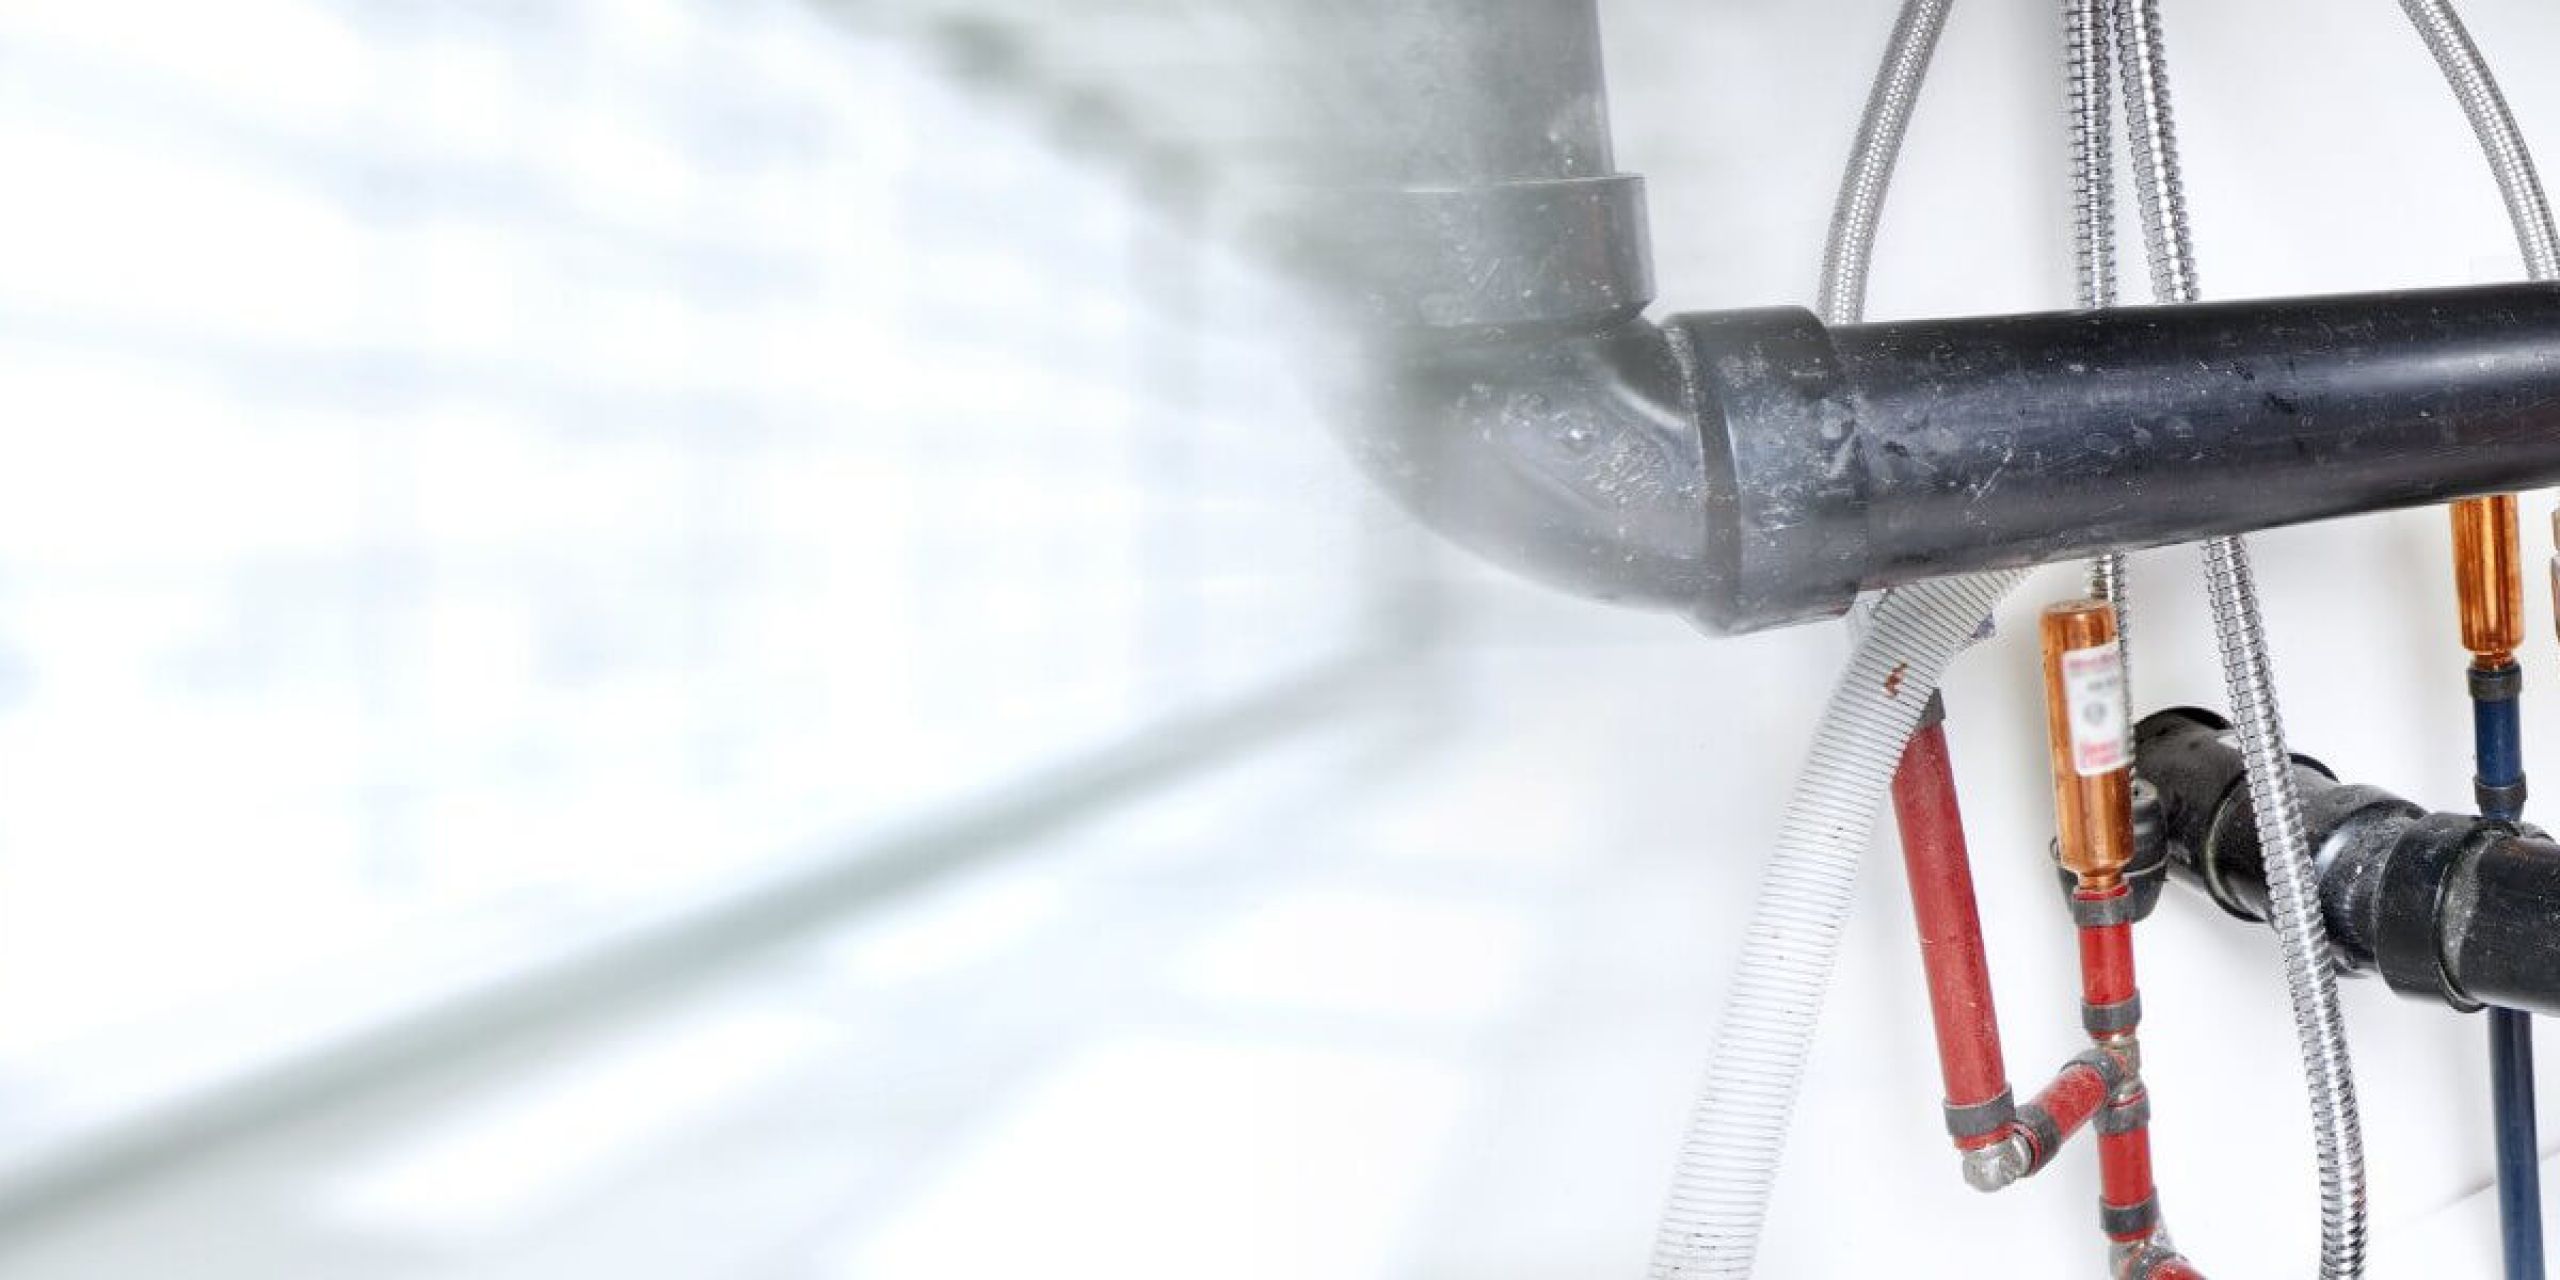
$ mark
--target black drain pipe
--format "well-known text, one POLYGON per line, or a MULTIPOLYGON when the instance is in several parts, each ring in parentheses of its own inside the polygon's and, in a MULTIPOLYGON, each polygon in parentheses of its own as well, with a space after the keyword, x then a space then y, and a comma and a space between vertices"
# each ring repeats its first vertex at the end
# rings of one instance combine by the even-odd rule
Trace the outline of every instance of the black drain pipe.
MULTIPOLYGON (((2469 1012, 2484 1005, 2560 1015, 2560 936, 2550 925, 2560 914, 2560 849, 2545 832, 2498 818, 2429 811, 2378 788, 2340 783, 2315 761, 2296 756, 2324 916, 2342 971, 2379 974, 2395 992, 2469 1012)), ((2194 886, 2237 918, 2260 923, 2268 916, 2265 871, 2240 757, 2218 715, 2179 707, 2145 717, 2136 729, 2138 766, 2159 794, 2160 828, 2173 878, 2194 886)))
POLYGON ((1840 614, 1861 590, 1956 573, 2021 566, 2560 482, 2560 286, 2532 285, 1827 327, 1798 307, 1643 318, 1652 291, 1640 179, 1613 171, 1592 0, 1387 0, 1316 17, 1323 69, 1315 112, 1341 141, 1313 169, 1329 182, 1298 215, 1291 239, 1348 307, 1363 335, 1339 403, 1341 429, 1368 472, 1424 521, 1483 556, 1578 594, 1681 612, 1715 633, 1747 632, 1840 614))

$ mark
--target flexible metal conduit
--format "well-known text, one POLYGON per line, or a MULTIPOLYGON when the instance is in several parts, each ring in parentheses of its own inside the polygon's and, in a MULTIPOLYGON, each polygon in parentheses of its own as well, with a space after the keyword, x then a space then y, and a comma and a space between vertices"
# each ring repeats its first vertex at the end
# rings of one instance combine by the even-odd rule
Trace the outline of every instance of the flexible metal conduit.
POLYGON ((2071 141, 2071 160, 2077 300, 2080 309, 2093 310, 2115 306, 2117 298, 2116 219, 2112 103, 2116 61, 2113 39, 2113 0, 2065 0, 2066 74, 2071 141))
MULTIPOLYGON (((2312 1115, 2321 1190, 2320 1274, 2341 1280, 2362 1275, 2365 1262, 2366 1190, 2358 1106, 2323 916, 2289 753, 2286 749, 2249 555, 2239 536, 2209 539, 2202 550, 2227 695, 2239 735, 2268 872, 2272 919, 2285 969, 2312 1115)), ((2158 0, 2117 0, 2116 46, 2124 85, 2125 112, 2155 297, 2164 304, 2188 304, 2199 299, 2192 241, 2184 204, 2158 0)))
MULTIPOLYGON (((2114 0, 2064 0, 2077 302, 2083 311, 2113 307, 2117 301, 2116 220, 2112 104, 2116 59, 2114 47, 2114 0)), ((2086 571, 2087 594, 2114 606, 2120 648, 2125 651, 2125 676, 2130 687, 2131 614, 2125 552, 2108 549, 2091 558, 2086 571)))

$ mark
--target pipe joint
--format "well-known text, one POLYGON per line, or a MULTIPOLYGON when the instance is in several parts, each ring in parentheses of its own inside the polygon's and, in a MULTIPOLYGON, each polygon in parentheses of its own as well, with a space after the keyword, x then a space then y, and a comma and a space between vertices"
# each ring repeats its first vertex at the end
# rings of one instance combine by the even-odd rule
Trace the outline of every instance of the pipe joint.
POLYGON ((1324 193, 1330 239, 1314 247, 1334 259, 1326 271, 1344 282, 1342 292, 1357 320, 1373 328, 1492 328, 1633 317, 1654 298, 1643 179, 1632 173, 1452 186, 1324 193))
POLYGON ((2156 1194, 2130 1205, 2100 1204, 2100 1220, 2102 1232, 2115 1242, 2138 1244, 2149 1241, 2157 1234, 2160 1222, 2159 1202, 2156 1194))
POLYGON ((2111 1100, 2093 1123, 2101 1136, 2115 1136, 2147 1128, 2152 1112, 2148 1092, 2137 1084, 2131 1088, 2129 1096, 2111 1100))
MULTIPOLYGON (((2427 811, 2375 788, 2341 784, 2322 771, 2297 769, 2320 909, 2340 964, 2349 973, 2378 973, 2394 991, 2469 1012, 2486 1005, 2548 1013, 2560 1012, 2560 942, 2548 925, 2560 915, 2560 845, 2533 827, 2491 817, 2427 811)), ((2237 780, 2241 761, 2212 716, 2174 709, 2146 717, 2137 729, 2142 766, 2162 789, 2173 871, 2247 919, 2263 919, 2266 871, 2255 839, 2252 800, 2237 780)))
POLYGON ((2017 1120, 2017 1108, 2012 1091, 2005 1087, 1989 1101, 1969 1105, 1943 1104, 1944 1119, 1950 1136, 1962 1147, 1970 1149, 1990 1144, 2014 1128, 2017 1120))
POLYGON ((2165 1227, 2156 1227, 2143 1239, 2111 1242, 2109 1272, 2113 1280, 2201 1280, 2201 1273, 2177 1251, 2165 1227))
POLYGON ((1976 1190, 1986 1193, 1997 1192, 2029 1175, 2036 1166, 2033 1144, 2023 1128, 2013 1125, 2008 1133, 1991 1144, 1966 1150, 1961 1155, 1964 1180, 1976 1190))

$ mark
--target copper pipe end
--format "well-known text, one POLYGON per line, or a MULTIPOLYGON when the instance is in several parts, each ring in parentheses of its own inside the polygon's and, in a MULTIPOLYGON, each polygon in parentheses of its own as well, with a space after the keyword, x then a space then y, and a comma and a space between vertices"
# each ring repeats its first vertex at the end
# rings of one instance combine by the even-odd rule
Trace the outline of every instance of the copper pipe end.
POLYGON ((2061 864, 2077 877, 2082 892, 2103 892, 2117 887, 2131 854, 2130 782, 2132 761, 2129 720, 2114 608, 2105 601, 2080 600, 2049 606, 2040 620, 2057 833, 2061 864))
POLYGON ((2483 668, 2507 665, 2523 642, 2523 595, 2517 499, 2511 494, 2457 501, 2449 506, 2456 562, 2456 580, 2463 645, 2483 668))

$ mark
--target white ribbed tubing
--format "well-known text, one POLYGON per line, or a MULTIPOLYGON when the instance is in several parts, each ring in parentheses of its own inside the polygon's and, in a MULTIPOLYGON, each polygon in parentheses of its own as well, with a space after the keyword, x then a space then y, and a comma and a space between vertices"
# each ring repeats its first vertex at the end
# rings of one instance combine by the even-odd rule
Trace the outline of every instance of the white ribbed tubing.
POLYGON ((1949 661, 1974 640, 1994 606, 2025 576, 2022 570, 1924 582, 1884 593, 1869 615, 1867 630, 1825 707, 1813 748, 1789 800, 1776 852, 1766 868, 1701 1095, 1694 1109, 1655 1246, 1651 1274, 1659 1279, 1749 1276, 1811 1043, 1825 1000, 1858 870, 1890 777, 1949 661))
MULTIPOLYGON (((1948 662, 1977 636, 1994 606, 2025 574, 2016 571, 1926 582, 1877 596, 1848 667, 1833 691, 1788 805, 1777 851, 1767 865, 1701 1093, 1693 1109, 1655 1245, 1650 1274, 1657 1279, 1750 1276, 1802 1077, 1827 993, 1862 857, 1891 775, 1948 662)), ((1835 206, 1819 287, 1819 309, 1831 324, 1861 319, 1876 230, 1903 138, 1953 0, 1906 0, 1877 72, 1835 206)))

